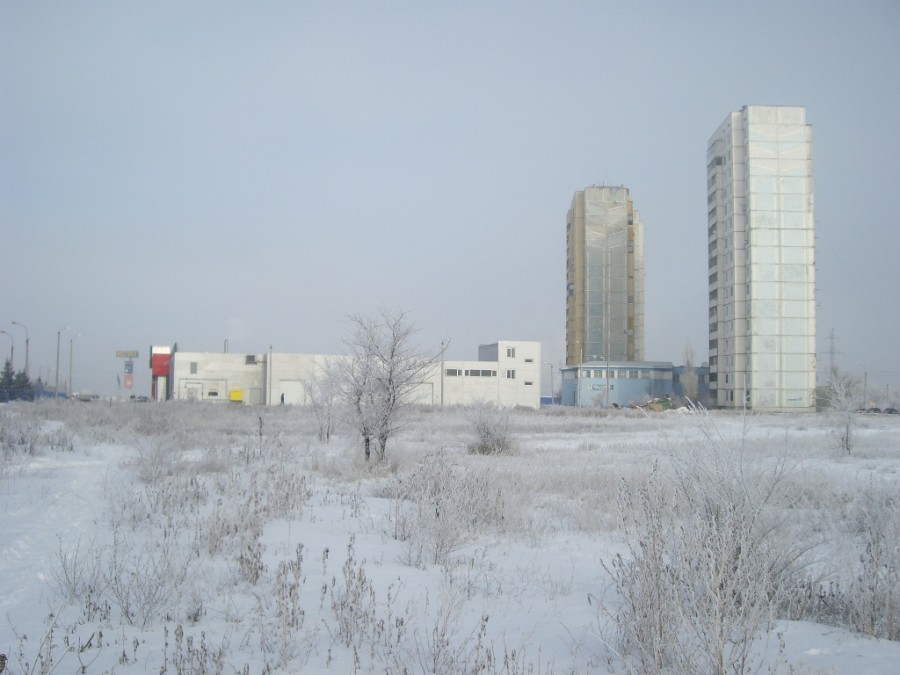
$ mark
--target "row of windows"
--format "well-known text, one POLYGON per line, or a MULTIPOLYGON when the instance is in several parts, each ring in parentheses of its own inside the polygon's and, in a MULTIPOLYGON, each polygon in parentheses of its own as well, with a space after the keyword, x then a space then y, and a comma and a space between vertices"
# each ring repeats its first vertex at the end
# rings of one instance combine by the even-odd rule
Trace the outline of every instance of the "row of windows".
POLYGON ((448 376, 485 377, 497 377, 497 370, 461 369, 447 368, 444 373, 448 376))
MULTIPOLYGON (((651 377, 651 371, 643 370, 622 370, 620 371, 609 369, 609 379, 639 379, 637 378, 648 379, 651 377)), ((587 370, 582 373, 582 378, 606 379, 607 375, 605 370, 587 370)))
MULTIPOLYGON (((497 370, 463 369, 458 369, 450 368, 445 370, 445 375, 449 377, 497 377, 497 370)), ((505 379, 516 379, 516 369, 509 369, 505 371, 505 379)), ((533 381, 526 381, 523 383, 527 386, 533 385, 533 381)))

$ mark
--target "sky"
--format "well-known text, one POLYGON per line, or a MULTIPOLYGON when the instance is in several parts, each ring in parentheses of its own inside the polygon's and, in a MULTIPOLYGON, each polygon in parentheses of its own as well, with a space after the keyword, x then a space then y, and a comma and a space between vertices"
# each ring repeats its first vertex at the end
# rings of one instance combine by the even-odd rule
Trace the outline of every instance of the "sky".
POLYGON ((900 167, 900 4, 892 1, 696 2, 203 2, 0 1, 0 326, 0 354, 14 348, 15 369, 23 370, 27 327, 31 375, 54 381, 59 343, 61 383, 68 378, 71 351, 72 389, 114 395, 124 364, 115 352, 136 349, 134 394, 149 393, 148 346, 175 344, 187 351, 275 352, 338 353, 352 330, 349 315, 372 315, 382 308, 407 311, 423 349, 436 351, 448 339, 447 359, 476 359, 479 344, 503 340, 539 340, 544 361, 558 366, 565 361, 565 217, 575 192, 593 184, 626 185, 645 226, 646 358, 681 363, 688 347, 699 362, 707 359, 706 142, 729 113, 749 104, 805 106, 814 137, 819 372, 834 364, 887 394, 900 387, 900 321, 894 303, 900 284, 900 230, 895 202, 900 167))

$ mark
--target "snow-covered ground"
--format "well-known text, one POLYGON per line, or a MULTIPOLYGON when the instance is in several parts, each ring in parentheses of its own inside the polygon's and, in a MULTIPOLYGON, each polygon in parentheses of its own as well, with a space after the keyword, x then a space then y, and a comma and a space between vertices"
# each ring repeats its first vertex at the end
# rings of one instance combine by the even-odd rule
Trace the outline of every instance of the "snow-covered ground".
MULTIPOLYGON (((351 430, 341 427, 328 443, 319 440, 312 414, 303 408, 121 403, 43 403, 0 406, 0 613, 0 652, 7 654, 6 672, 161 673, 359 672, 414 673, 596 673, 642 671, 637 656, 622 643, 616 620, 624 606, 609 573, 615 556, 635 550, 622 527, 622 495, 646 483, 654 465, 665 472, 676 457, 704 460, 706 450, 729 453, 748 468, 782 467, 791 498, 783 537, 810 542, 802 568, 817 588, 842 590, 789 620, 782 616, 753 640, 751 665, 794 673, 900 673, 900 643, 850 630, 848 617, 865 618, 850 600, 870 570, 880 585, 874 593, 898 601, 900 540, 887 540, 874 568, 865 566, 870 522, 885 524, 879 532, 896 537, 893 516, 900 513, 900 416, 858 415, 851 455, 839 452, 835 427, 827 415, 756 415, 617 412, 514 411, 508 419, 515 452, 502 456, 470 455, 471 419, 461 410, 418 411, 388 447, 385 464, 366 465, 351 430)), ((873 623, 869 632, 898 631, 896 603, 892 614, 873 623)))

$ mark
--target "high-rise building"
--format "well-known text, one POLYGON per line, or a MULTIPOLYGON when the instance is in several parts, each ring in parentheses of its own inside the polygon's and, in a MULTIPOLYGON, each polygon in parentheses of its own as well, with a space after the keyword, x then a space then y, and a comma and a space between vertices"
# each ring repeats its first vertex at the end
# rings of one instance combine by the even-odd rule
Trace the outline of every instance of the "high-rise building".
POLYGON ((592 361, 642 361, 644 357, 644 284, 643 229, 627 188, 620 186, 593 186, 575 193, 567 218, 567 255, 566 364, 574 365, 592 361))
POLYGON ((816 364, 815 283, 812 132, 803 107, 773 106, 749 106, 729 114, 708 143, 708 257, 710 398, 713 405, 771 411, 812 410, 815 406, 816 364))

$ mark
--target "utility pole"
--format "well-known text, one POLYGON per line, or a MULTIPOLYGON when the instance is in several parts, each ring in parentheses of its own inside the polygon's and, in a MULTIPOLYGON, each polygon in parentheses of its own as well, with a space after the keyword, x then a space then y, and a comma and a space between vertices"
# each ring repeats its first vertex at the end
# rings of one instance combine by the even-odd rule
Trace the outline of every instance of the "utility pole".
POLYGON ((59 394, 59 372, 60 350, 61 333, 65 330, 66 331, 70 330, 70 327, 58 329, 57 337, 56 360, 55 379, 54 394, 54 398, 58 398, 59 394))

